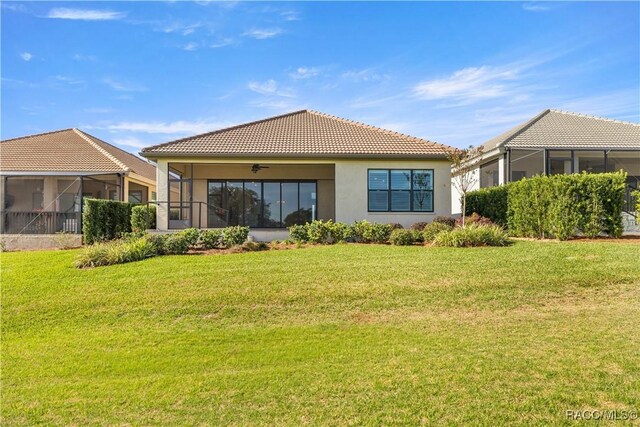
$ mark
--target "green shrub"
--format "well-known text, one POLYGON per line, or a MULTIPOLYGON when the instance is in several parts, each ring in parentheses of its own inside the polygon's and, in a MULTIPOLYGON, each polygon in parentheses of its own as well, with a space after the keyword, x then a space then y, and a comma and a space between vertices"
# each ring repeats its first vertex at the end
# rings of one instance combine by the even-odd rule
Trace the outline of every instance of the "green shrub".
POLYGON ((308 242, 308 238, 307 229, 305 225, 293 225, 289 227, 289 231, 290 239, 297 243, 304 243, 308 242))
POLYGON ((363 233, 363 237, 366 241, 376 243, 388 243, 391 232, 391 227, 389 224, 371 223, 366 227, 363 233))
POLYGON ((426 226, 422 232, 422 241, 428 243, 432 243, 438 234, 445 231, 449 231, 454 228, 448 224, 440 222, 432 222, 426 226))
POLYGON ((414 234, 412 230, 394 229, 391 233, 389 238, 389 242, 393 245, 403 246, 410 245, 414 244, 414 234))
POLYGON ((507 226, 508 196, 509 185, 502 185, 469 192, 466 197, 466 215, 470 215, 476 213, 483 217, 489 218, 494 223, 503 226, 507 226))
POLYGON ((269 246, 264 242, 247 241, 242 244, 242 249, 246 251, 261 251, 268 250, 269 246))
POLYGON ((188 228, 180 232, 184 237, 189 247, 193 247, 197 245, 199 241, 200 233, 200 231, 196 228, 188 228))
POLYGON ((422 231, 429 223, 427 222, 416 222, 411 225, 410 228, 412 230, 422 231))
POLYGON ((168 235, 164 243, 164 254, 183 254, 187 252, 189 248, 189 241, 187 237, 183 232, 168 235))
POLYGON ((448 225, 451 227, 454 227, 456 223, 456 219, 448 216, 437 216, 433 219, 432 223, 440 223, 448 225))
POLYGON ((492 225, 470 224, 463 227, 458 227, 447 231, 443 231, 436 235, 434 242, 435 246, 452 247, 496 246, 505 246, 510 244, 510 240, 505 230, 496 225, 492 225))
POLYGON ((134 232, 143 232, 148 229, 156 229, 156 205, 138 205, 132 207, 131 214, 131 230, 134 232))
POLYGON ((243 226, 231 226, 223 229, 224 243, 228 247, 242 244, 247 240, 249 232, 249 227, 243 226))
POLYGON ((329 227, 329 236, 334 243, 341 242, 345 242, 350 241, 354 239, 354 232, 353 227, 349 224, 334 222, 329 227))
MULTIPOLYGON (((493 223, 490 219, 479 215, 479 214, 474 212, 470 215, 466 216, 465 221, 465 225, 470 224, 492 225, 493 223)), ((461 226, 462 224, 462 216, 455 221, 455 225, 457 226, 461 226)))
POLYGON ((93 267, 118 264, 137 261, 156 256, 157 254, 154 245, 145 237, 125 241, 120 240, 103 243, 98 243, 85 247, 81 253, 76 257, 75 262, 76 267, 81 268, 93 267))
POLYGON ((209 249, 224 248, 224 240, 223 231, 219 229, 214 229, 210 230, 202 230, 200 233, 200 243, 204 249, 209 249))
POLYGON ((423 232, 422 230, 415 230, 411 229, 413 230, 409 230, 412 234, 414 242, 421 243, 425 242, 424 241, 424 237, 423 232))
POLYGON ((169 236, 168 234, 148 234, 143 237, 149 242, 152 247, 154 251, 157 255, 165 255, 165 245, 166 241, 169 236))
POLYGON ((88 198, 84 202, 82 219, 83 237, 84 244, 89 244, 116 239, 123 235, 124 233, 131 232, 131 210, 133 205, 131 203, 107 200, 92 199, 88 198))
POLYGON ((624 204, 626 174, 622 172, 614 173, 590 174, 585 173, 568 175, 538 176, 509 184, 508 197, 508 224, 510 232, 516 236, 540 238, 553 237, 563 240, 570 238, 580 232, 588 236, 595 236, 603 232, 617 238, 623 233, 622 212, 624 204))
POLYGON ((361 220, 363 221, 358 221, 354 222, 353 227, 352 225, 353 231, 354 240, 359 243, 366 243, 371 241, 366 239, 365 234, 371 227, 371 223, 366 220, 361 220))
POLYGON ((333 221, 324 222, 321 220, 315 220, 305 224, 307 234, 308 242, 319 244, 326 243, 330 230, 333 221))

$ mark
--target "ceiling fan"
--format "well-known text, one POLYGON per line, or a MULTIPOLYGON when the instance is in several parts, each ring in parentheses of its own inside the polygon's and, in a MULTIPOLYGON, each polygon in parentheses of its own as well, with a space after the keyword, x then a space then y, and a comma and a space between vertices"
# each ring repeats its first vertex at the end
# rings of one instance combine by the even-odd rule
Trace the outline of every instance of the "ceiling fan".
POLYGON ((265 166, 258 164, 253 164, 251 168, 251 172, 256 173, 261 170, 264 169, 269 168, 269 166, 265 166))

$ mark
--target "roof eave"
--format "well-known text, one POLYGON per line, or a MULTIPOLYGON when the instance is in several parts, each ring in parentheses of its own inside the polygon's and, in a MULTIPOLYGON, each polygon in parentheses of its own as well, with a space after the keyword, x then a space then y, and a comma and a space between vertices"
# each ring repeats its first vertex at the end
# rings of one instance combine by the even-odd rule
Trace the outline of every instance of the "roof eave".
POLYGON ((337 153, 326 154, 310 153, 306 154, 302 153, 199 153, 177 152, 143 152, 139 152, 141 156, 152 160, 160 158, 199 158, 203 157, 220 158, 267 158, 271 159, 284 158, 289 158, 293 159, 298 158, 302 159, 311 158, 325 159, 344 158, 359 158, 368 159, 383 158, 387 159, 392 158, 396 158, 409 159, 413 158, 426 159, 447 159, 447 153, 402 154, 388 154, 384 153, 378 154, 359 154, 355 153, 351 154, 337 153))

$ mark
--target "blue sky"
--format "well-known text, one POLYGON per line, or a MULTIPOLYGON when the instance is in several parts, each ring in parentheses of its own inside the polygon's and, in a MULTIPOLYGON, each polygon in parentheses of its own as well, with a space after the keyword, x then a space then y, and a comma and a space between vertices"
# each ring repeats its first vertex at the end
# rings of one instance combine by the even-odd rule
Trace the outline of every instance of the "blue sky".
POLYGON ((308 108, 456 146, 480 143, 549 107, 640 122, 640 3, 551 2, 473 3, 358 3, 124 2, 51 2, 27 3, 2 1, 2 17, 2 139, 75 126, 136 153, 141 147, 256 119, 308 108))

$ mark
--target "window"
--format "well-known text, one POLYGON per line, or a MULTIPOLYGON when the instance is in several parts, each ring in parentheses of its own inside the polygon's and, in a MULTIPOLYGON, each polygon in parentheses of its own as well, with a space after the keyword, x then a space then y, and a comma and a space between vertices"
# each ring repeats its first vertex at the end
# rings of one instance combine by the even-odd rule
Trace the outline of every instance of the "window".
POLYGON ((422 170, 378 169, 369 169, 368 174, 368 212, 433 212, 433 170, 429 169, 422 170))
MULTIPOLYGON (((129 203, 133 203, 140 204, 142 203, 143 196, 141 190, 130 190, 129 193, 129 203)), ((113 200, 115 199, 110 199, 113 200)))
POLYGON ((517 181, 524 178, 530 178, 544 173, 544 150, 528 150, 514 149, 510 151, 510 181, 517 181))
POLYGON ((497 159, 487 163, 480 166, 480 188, 486 188, 495 186, 499 185, 499 160, 497 159))
POLYGON ((241 181, 220 181, 210 180, 208 184, 208 227, 214 228, 232 225, 244 225, 261 228, 279 228, 288 227, 295 224, 303 224, 317 218, 317 182, 241 181))

